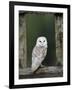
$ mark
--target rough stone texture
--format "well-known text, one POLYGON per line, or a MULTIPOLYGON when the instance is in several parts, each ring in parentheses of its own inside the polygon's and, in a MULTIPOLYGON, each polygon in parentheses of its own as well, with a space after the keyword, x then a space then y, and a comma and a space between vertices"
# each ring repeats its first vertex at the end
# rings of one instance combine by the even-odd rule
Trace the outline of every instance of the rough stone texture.
POLYGON ((25 17, 24 16, 20 16, 19 14, 19 64, 20 68, 25 68, 26 66, 26 59, 27 61, 26 56, 27 52, 26 47, 26 28, 25 17))
POLYGON ((48 77, 62 77, 63 75, 63 68, 60 66, 61 67, 57 66, 51 66, 47 67, 39 68, 36 73, 32 73, 31 68, 22 69, 21 68, 19 72, 20 74, 19 78, 21 79, 24 78, 35 78, 48 77))
POLYGON ((55 29, 56 43, 56 52, 57 64, 62 65, 63 65, 63 16, 62 15, 60 16, 61 15, 55 17, 55 29))

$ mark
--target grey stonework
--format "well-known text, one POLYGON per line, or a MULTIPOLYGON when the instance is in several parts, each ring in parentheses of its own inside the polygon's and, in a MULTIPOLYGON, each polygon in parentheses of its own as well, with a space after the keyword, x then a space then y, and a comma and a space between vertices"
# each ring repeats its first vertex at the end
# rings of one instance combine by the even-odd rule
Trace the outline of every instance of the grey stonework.
POLYGON ((26 60, 27 57, 26 56, 27 52, 26 47, 27 49, 26 44, 26 25, 25 21, 26 23, 25 18, 24 16, 19 16, 19 64, 20 68, 25 68, 26 66, 27 61, 26 63, 27 58, 26 60))
POLYGON ((63 16, 61 15, 59 15, 55 17, 55 34, 56 38, 55 36, 56 40, 56 52, 57 64, 62 65, 63 65, 63 16))

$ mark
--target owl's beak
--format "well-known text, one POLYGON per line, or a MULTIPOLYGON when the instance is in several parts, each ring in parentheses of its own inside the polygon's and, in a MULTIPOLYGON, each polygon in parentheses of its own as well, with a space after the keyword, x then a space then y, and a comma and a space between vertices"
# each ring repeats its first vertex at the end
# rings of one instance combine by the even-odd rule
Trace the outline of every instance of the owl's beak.
POLYGON ((45 47, 43 46, 42 44, 41 48, 45 47))

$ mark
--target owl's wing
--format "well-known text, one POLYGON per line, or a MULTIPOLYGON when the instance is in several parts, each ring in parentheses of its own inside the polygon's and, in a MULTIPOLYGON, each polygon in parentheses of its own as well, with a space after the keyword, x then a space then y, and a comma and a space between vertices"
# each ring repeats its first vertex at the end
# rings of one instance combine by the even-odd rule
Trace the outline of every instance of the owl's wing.
POLYGON ((32 62, 32 72, 36 71, 41 64, 42 63, 37 61, 39 61, 39 59, 35 57, 36 58, 31 58, 34 60, 36 60, 32 62))
POLYGON ((41 65, 42 59, 40 56, 40 53, 38 48, 34 47, 32 54, 32 71, 35 72, 33 71, 37 70, 37 68, 41 65))

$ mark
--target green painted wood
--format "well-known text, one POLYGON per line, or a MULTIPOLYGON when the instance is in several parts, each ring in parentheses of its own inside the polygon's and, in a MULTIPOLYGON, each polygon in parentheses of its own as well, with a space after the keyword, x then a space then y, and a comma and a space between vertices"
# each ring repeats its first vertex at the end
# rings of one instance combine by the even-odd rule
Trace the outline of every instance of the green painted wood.
POLYGON ((26 17, 26 21, 27 35, 27 66, 30 67, 31 65, 32 52, 33 48, 35 45, 36 41, 39 36, 45 36, 47 38, 48 42, 48 46, 47 55, 43 63, 44 65, 48 66, 49 65, 53 65, 53 67, 56 63, 56 52, 55 37, 55 24, 54 15, 52 14, 27 14, 26 17))

